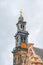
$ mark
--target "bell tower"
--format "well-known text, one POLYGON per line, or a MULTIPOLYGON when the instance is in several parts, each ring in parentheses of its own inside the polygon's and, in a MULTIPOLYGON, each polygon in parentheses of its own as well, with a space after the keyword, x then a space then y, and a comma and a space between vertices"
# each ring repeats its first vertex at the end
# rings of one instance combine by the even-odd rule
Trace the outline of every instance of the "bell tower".
POLYGON ((14 50, 13 48, 12 54, 13 52, 13 65, 19 65, 19 64, 21 65, 25 65, 27 54, 28 50, 27 45, 28 47, 28 36, 29 34, 26 30, 26 20, 25 22, 22 14, 22 11, 20 11, 20 15, 18 19, 18 23, 16 24, 17 28, 17 34, 16 32, 15 37, 16 43, 15 41, 16 46, 14 50))

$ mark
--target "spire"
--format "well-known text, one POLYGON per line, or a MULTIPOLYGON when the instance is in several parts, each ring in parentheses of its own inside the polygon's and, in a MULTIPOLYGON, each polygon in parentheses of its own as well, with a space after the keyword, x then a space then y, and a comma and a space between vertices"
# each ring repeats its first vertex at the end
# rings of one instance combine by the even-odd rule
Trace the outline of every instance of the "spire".
POLYGON ((22 14, 22 10, 21 8, 20 13, 19 21, 23 22, 24 19, 22 14))
POLYGON ((20 11, 20 17, 22 17, 22 8, 20 11))

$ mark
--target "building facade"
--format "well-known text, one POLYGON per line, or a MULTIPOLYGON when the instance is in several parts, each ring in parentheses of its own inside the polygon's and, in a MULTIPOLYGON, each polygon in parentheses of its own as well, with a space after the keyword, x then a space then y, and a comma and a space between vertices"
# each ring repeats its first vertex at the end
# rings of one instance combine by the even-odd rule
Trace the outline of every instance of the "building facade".
POLYGON ((43 65, 43 63, 40 57, 36 54, 35 53, 34 49, 33 48, 33 43, 29 43, 28 45, 28 36, 29 34, 27 30, 26 32, 26 21, 24 21, 24 19, 22 15, 22 11, 20 11, 20 16, 18 20, 18 23, 16 24, 17 28, 17 34, 16 32, 15 37, 16 43, 15 41, 16 45, 15 50, 14 48, 12 52, 13 54, 13 65, 43 65))

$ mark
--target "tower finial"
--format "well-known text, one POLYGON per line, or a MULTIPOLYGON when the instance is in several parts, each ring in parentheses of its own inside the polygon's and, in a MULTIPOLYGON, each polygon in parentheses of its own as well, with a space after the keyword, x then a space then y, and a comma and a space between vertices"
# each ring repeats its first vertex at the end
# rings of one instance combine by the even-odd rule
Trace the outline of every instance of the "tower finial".
POLYGON ((22 18, 22 9, 20 9, 20 15, 22 18))
POLYGON ((20 12, 19 21, 22 21, 22 23, 24 19, 22 15, 22 9, 20 9, 20 12))

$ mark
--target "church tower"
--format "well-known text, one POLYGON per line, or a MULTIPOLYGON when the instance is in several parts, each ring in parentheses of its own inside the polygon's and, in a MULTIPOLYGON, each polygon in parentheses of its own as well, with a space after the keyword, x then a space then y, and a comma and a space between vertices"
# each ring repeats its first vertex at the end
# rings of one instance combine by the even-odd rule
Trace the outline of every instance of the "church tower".
POLYGON ((16 46, 14 50, 13 48, 12 54, 13 52, 13 65, 25 65, 26 60, 27 56, 28 48, 27 49, 28 43, 28 36, 29 34, 26 30, 26 21, 24 21, 24 19, 22 15, 22 11, 20 11, 20 15, 18 19, 18 23, 16 24, 17 28, 17 34, 16 32, 15 37, 16 43, 15 41, 16 46))

